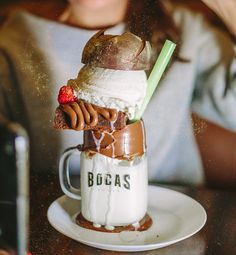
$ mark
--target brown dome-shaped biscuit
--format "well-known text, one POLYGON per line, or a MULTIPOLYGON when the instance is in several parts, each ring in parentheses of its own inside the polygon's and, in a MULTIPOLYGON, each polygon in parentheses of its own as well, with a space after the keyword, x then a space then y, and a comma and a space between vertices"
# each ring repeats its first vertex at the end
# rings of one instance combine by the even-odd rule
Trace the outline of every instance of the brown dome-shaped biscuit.
POLYGON ((146 70, 150 68, 151 49, 150 42, 144 41, 139 37, 129 32, 126 32, 121 35, 108 35, 104 34, 105 30, 101 30, 92 37, 87 43, 83 51, 82 59, 82 63, 86 64, 90 64, 97 67, 112 69, 121 70, 146 70))

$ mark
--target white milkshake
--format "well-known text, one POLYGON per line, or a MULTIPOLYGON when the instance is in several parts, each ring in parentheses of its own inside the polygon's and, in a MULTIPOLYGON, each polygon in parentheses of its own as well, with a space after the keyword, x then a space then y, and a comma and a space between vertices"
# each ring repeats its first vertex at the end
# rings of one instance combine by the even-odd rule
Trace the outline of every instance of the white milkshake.
POLYGON ((60 181, 63 192, 70 197, 81 200, 81 211, 76 218, 76 222, 81 226, 93 230, 107 232, 119 232, 125 230, 136 230, 143 231, 151 227, 152 221, 147 212, 147 190, 148 184, 145 131, 143 120, 132 121, 143 104, 147 88, 147 77, 145 71, 150 67, 151 47, 149 43, 129 32, 115 36, 105 35, 104 31, 100 31, 89 40, 84 49, 82 59, 84 66, 79 72, 77 79, 70 79, 67 85, 61 87, 58 96, 59 107, 56 112, 56 127, 64 129, 71 129, 83 132, 84 137, 82 145, 68 149, 62 154, 59 165, 60 181), (76 190, 71 186, 69 178, 69 158, 74 153, 78 153, 78 147, 81 152, 80 169, 81 180, 80 191, 76 190))
POLYGON ((103 225, 108 227, 115 226, 124 226, 128 224, 134 224, 141 220, 145 216, 147 209, 147 160, 145 155, 138 157, 131 161, 114 159, 105 156, 98 153, 91 157, 86 156, 86 152, 82 152, 81 155, 81 176, 81 193, 83 194, 82 207, 82 214, 88 221, 93 222, 95 226, 103 225))

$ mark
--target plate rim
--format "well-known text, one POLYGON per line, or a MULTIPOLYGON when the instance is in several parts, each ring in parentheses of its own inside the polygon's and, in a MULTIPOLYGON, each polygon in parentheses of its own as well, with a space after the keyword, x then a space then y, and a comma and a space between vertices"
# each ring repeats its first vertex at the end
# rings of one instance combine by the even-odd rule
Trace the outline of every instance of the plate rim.
MULTIPOLYGON (((74 237, 71 231, 62 231, 64 230, 56 225, 51 218, 51 211, 54 205, 60 201, 58 200, 64 200, 72 199, 67 196, 63 195, 54 200, 50 205, 47 211, 47 218, 52 227, 62 234, 76 241, 92 247, 101 249, 105 250, 116 251, 131 252, 140 251, 144 251, 162 248, 171 245, 189 238, 201 230, 204 226, 207 220, 207 215, 206 211, 202 205, 197 201, 191 197, 181 192, 167 188, 159 186, 152 185, 148 185, 148 195, 151 189, 155 189, 157 193, 157 190, 161 190, 164 192, 174 193, 178 195, 186 198, 190 201, 197 205, 201 211, 202 215, 202 221, 196 229, 187 235, 169 241, 165 241, 160 243, 144 244, 126 244, 122 245, 118 244, 111 244, 107 243, 107 244, 97 242, 93 242, 86 240, 82 238, 78 238, 74 237)), ((148 201, 148 206, 150 209, 149 202, 149 198, 148 201)), ((116 232, 111 234, 117 234, 116 232)))

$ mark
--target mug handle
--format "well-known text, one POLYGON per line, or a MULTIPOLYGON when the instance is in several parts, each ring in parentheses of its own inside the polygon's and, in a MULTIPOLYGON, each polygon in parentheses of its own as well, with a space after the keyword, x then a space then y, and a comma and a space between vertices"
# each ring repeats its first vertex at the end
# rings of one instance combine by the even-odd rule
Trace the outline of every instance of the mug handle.
POLYGON ((72 155, 72 154, 76 154, 79 153, 80 155, 79 146, 75 147, 73 147, 68 149, 64 151, 60 158, 59 165, 59 175, 60 185, 64 193, 71 198, 78 200, 81 200, 81 193, 80 189, 77 189, 72 186, 70 181, 69 172, 69 160, 72 155))

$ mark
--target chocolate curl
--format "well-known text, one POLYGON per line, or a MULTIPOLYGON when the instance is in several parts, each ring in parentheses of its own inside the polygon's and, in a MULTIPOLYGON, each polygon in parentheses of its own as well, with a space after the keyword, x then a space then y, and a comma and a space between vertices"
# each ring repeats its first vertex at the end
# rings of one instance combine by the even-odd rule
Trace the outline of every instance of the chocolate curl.
POLYGON ((104 35, 105 30, 102 30, 97 33, 89 40, 85 46, 82 56, 82 63, 86 64, 90 64, 94 66, 103 68, 119 70, 146 70, 150 68, 151 49, 150 42, 144 41, 139 37, 129 32, 126 32, 121 35, 104 35))

